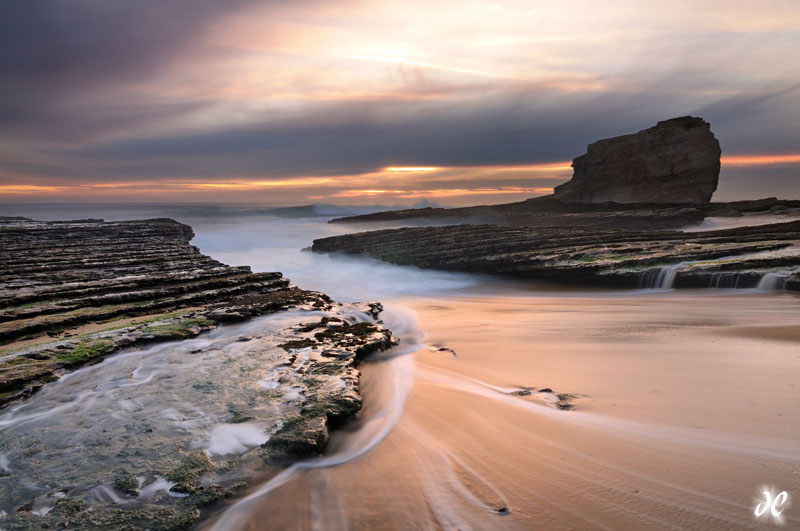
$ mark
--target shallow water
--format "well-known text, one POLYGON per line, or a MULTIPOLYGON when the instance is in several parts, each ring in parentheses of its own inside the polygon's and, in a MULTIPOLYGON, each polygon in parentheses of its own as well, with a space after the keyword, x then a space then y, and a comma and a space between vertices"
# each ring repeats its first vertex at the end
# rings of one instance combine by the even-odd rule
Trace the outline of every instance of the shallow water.
MULTIPOLYGON (((217 510, 202 527, 213 529, 361 528, 528 529, 746 529, 761 526, 752 513, 764 484, 800 497, 800 298, 794 294, 748 290, 580 290, 392 266, 374 261, 301 252, 313 239, 349 229, 316 219, 283 219, 255 214, 249 216, 183 219, 194 227, 201 250, 227 263, 252 265, 256 271, 280 270, 300 286, 323 291, 340 300, 380 300, 386 304, 385 322, 402 339, 401 346, 364 365, 361 388, 366 404, 359 418, 334 435, 325 456, 258 477, 246 493, 217 510), (556 409, 556 394, 575 394, 573 411, 556 409)), ((201 448, 223 450, 252 442, 252 431, 216 433, 214 419, 189 428, 201 448)), ((109 382, 109 392, 124 394, 109 403, 130 403, 147 398, 111 369, 117 357, 95 367, 90 382, 109 382)), ((168 395, 169 407, 189 417, 203 400, 188 389, 171 387, 170 379, 151 378, 146 385, 168 395)), ((70 399, 45 389, 32 415, 70 399)), ((782 515, 787 528, 800 526, 798 503, 782 515)), ((0 450, 0 469, 16 466, 13 453, 0 450)), ((125 407, 109 407, 106 422, 116 423, 114 415, 131 415, 125 407)), ((168 430, 179 420, 167 414, 153 421, 168 430)), ((252 376, 269 388, 269 374, 252 376)), ((151 374, 139 371, 138 382, 151 374)), ((73 418, 82 418, 77 404, 73 418)))
MULTIPOLYGON (((47 386, 27 401, 0 412, 0 465, 10 476, 0 479, 0 510, 11 512, 34 496, 54 498, 53 493, 69 493, 71 497, 88 500, 108 498, 125 502, 107 483, 111 472, 120 466, 132 470, 152 470, 155 463, 169 462, 177 448, 206 450, 212 457, 240 454, 267 441, 267 429, 296 401, 287 385, 282 384, 284 352, 272 343, 266 345, 257 339, 270 337, 270 332, 308 320, 320 312, 293 311, 277 315, 262 317, 243 324, 216 329, 195 339, 159 344, 110 356, 101 363, 78 370, 47 386), (259 421, 230 424, 231 408, 255 412, 259 421), (283 401, 258 400, 258 388, 266 385, 284 393, 283 401), (250 341, 240 341, 241 337, 254 338, 250 341)), ((172 484, 154 475, 140 478, 142 489, 139 501, 168 490, 172 484)))

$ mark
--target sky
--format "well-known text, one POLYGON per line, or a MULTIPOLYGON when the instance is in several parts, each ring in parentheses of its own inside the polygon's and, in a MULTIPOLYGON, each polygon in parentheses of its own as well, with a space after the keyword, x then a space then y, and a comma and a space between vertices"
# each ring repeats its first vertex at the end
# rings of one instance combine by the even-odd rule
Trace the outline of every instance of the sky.
POLYGON ((247 0, 25 0, 0 3, 0 202, 241 202, 280 205, 316 203, 465 205, 515 201, 547 193, 571 176, 570 162, 594 140, 642 130, 672 116, 695 115, 708 120, 723 149, 723 168, 715 200, 767 197, 800 198, 800 4, 795 0, 673 0, 539 1, 403 0, 399 1, 247 0))

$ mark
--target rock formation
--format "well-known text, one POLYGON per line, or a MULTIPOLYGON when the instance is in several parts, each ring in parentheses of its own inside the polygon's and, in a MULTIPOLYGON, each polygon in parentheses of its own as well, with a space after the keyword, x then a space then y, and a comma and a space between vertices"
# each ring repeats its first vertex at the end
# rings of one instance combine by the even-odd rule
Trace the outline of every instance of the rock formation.
POLYGON ((600 228, 637 228, 653 230, 675 228, 702 221, 706 214, 700 206, 690 205, 677 206, 654 204, 637 204, 633 205, 564 203, 549 196, 543 196, 516 203, 456 208, 427 208, 380 212, 371 214, 334 219, 330 223, 405 223, 411 220, 422 224, 485 223, 514 226, 559 227, 590 226, 600 228))
POLYGON ((258 466, 321 453, 328 441, 329 430, 361 410, 358 363, 364 356, 393 345, 391 333, 376 320, 383 307, 376 303, 338 304, 323 294, 292 287, 280 273, 252 273, 249 267, 230 267, 204 255, 191 245, 192 228, 172 220, 38 222, 23 218, 0 218, 0 467, 0 511, 9 530, 67 526, 83 529, 190 529, 200 516, 200 509, 243 488, 258 466), (220 332, 188 345, 165 346, 165 356, 185 365, 185 370, 171 370, 166 362, 150 375, 136 376, 137 365, 119 375, 107 372, 123 355, 91 368, 114 352, 148 344, 191 338, 220 325, 274 312, 283 312, 276 329, 259 325, 247 337, 220 332), (198 434, 185 429, 172 430, 159 423, 159 413, 177 399, 196 404, 205 412, 188 423, 206 422, 227 429, 247 423, 263 438, 241 455, 196 450, 198 434), (79 385, 85 377, 89 399, 80 406, 89 409, 96 399, 99 410, 81 409, 81 422, 60 422, 47 418, 37 426, 37 414, 4 405, 38 395, 20 407, 57 403, 70 415, 70 385, 79 385), (104 403, 120 389, 131 389, 133 408, 104 403), (144 495, 145 486, 162 482, 169 495, 144 495), (95 493, 104 488, 120 503, 104 503, 95 493), (83 366, 83 377, 54 381, 83 366), (67 454, 64 445, 76 447, 67 454))
POLYGON ((787 276, 785 284, 786 289, 800 290, 800 221, 708 232, 640 231, 613 229, 506 227, 491 225, 467 225, 392 229, 338 236, 315 240, 312 249, 317 252, 335 252, 366 255, 392 263, 444 270, 550 279, 566 282, 587 282, 639 287, 655 284, 655 279, 663 269, 682 264, 681 269, 673 275, 676 285, 706 287, 755 287, 765 275, 779 273, 787 276))
POLYGON ((552 227, 567 227, 620 228, 638 230, 658 230, 679 228, 702 221, 706 216, 723 217, 738 217, 744 215, 780 215, 800 217, 800 200, 782 200, 775 198, 730 202, 715 202, 702 205, 634 204, 600 203, 567 203, 559 201, 552 196, 542 196, 515 203, 454 208, 426 208, 379 212, 371 214, 332 219, 329 223, 431 224, 451 225, 456 223, 493 224, 511 226, 552 227))
POLYGON ((710 129, 710 125, 701 118, 688 116, 659 122, 656 126, 636 133, 597 141, 589 145, 587 153, 573 159, 574 174, 570 181, 555 188, 555 197, 561 201, 583 203, 686 203, 699 204, 708 203, 717 186, 720 169, 720 146, 710 129))

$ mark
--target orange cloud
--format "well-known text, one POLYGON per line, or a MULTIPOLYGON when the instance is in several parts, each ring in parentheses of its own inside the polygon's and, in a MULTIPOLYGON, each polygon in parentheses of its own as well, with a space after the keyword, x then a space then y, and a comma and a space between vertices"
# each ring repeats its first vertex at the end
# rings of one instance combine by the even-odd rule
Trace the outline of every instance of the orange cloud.
POLYGON ((383 170, 390 172, 425 172, 434 171, 440 169, 437 167, 388 167, 383 170))
MULTIPOLYGON (((330 176, 309 176, 290 179, 238 178, 204 181, 195 179, 145 180, 104 183, 36 184, 12 184, 0 185, 0 197, 12 198, 29 197, 80 197, 88 199, 95 197, 148 197, 157 196, 181 198, 190 196, 195 199, 274 200, 295 203, 311 200, 346 199, 385 197, 400 199, 429 198, 433 199, 466 198, 473 196, 528 196, 552 193, 552 186, 524 186, 544 183, 567 180, 571 172, 571 164, 568 160, 545 163, 505 165, 451 166, 388 166, 376 171, 359 174, 330 176), (495 179, 498 185, 491 186, 495 179)), ((800 164, 800 154, 776 155, 731 155, 721 158, 724 167, 749 167, 791 164, 800 164)))
POLYGON ((722 157, 721 160, 723 166, 765 166, 783 164, 793 164, 800 163, 800 154, 790 154, 786 155, 737 155, 722 157))
POLYGON ((277 180, 260 180, 256 181, 250 180, 226 182, 202 182, 184 183, 188 188, 203 189, 211 188, 246 189, 251 189, 279 187, 292 188, 301 188, 305 187, 331 183, 335 179, 324 177, 309 177, 303 178, 277 180))
POLYGON ((145 181, 102 183, 85 183, 73 185, 0 185, 0 196, 7 195, 44 195, 57 194, 70 195, 81 194, 86 196, 125 192, 134 192, 142 194, 175 194, 191 190, 206 191, 210 192, 216 190, 252 190, 278 188, 299 189, 331 182, 332 178, 311 178, 307 179, 269 181, 236 181, 214 182, 179 181, 145 181))
POLYGON ((328 197, 337 198, 350 198, 368 196, 384 195, 401 198, 441 198, 476 195, 523 194, 545 194, 554 192, 552 188, 538 187, 533 188, 515 187, 504 187, 500 188, 453 189, 411 190, 347 190, 339 192, 328 197))
POLYGON ((78 190, 82 187, 70 186, 55 186, 33 185, 0 185, 0 195, 19 195, 68 192, 74 190, 78 190))
POLYGON ((539 163, 523 165, 516 165, 472 166, 468 168, 475 169, 485 169, 499 172, 506 171, 518 171, 541 172, 551 172, 570 171, 572 170, 571 161, 565 161, 563 162, 557 162, 539 163))

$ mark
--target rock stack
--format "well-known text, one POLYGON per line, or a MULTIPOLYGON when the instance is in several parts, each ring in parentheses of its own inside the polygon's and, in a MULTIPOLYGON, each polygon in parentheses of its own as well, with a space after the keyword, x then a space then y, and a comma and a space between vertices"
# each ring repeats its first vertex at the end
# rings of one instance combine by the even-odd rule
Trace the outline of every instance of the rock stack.
POLYGON ((708 203, 717 187, 720 168, 720 146, 710 129, 710 124, 700 118, 688 116, 659 122, 656 126, 637 133, 599 140, 589 145, 586 153, 573 159, 573 176, 570 181, 555 188, 555 198, 563 202, 582 203, 664 203, 701 204, 708 203))

